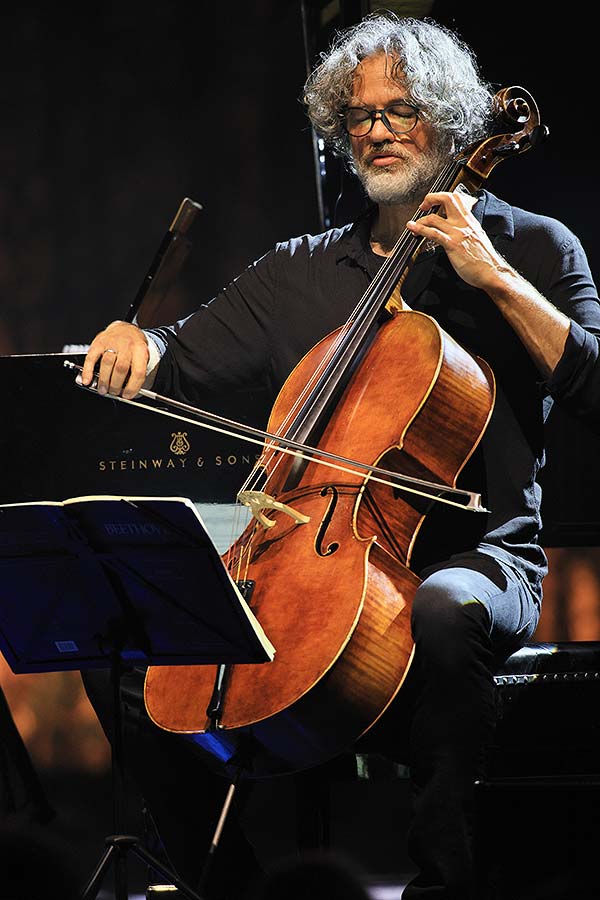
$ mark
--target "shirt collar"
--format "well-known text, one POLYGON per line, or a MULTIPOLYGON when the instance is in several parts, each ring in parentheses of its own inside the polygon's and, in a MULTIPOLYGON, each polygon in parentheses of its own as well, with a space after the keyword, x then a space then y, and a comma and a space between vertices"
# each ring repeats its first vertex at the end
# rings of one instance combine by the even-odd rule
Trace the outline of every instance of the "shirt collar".
POLYGON ((337 249, 336 258, 337 263, 349 259, 363 268, 368 270, 368 255, 370 251, 370 244, 369 240, 371 224, 376 210, 375 206, 371 206, 358 216, 356 220, 345 228, 337 249))
POLYGON ((480 202, 475 205, 473 211, 474 216, 483 226, 490 237, 504 236, 510 239, 514 239, 514 220, 512 208, 509 204, 487 191, 483 190, 479 192, 480 202))
MULTIPOLYGON (((338 263, 346 259, 352 259, 355 263, 368 270, 368 255, 370 251, 369 239, 371 222, 375 213, 375 207, 371 206, 350 225, 346 226, 339 242, 336 257, 338 263)), ((473 208, 473 213, 476 218, 484 227, 490 237, 504 236, 511 240, 514 236, 514 220, 511 206, 486 190, 481 190, 479 194, 480 200, 473 208)))

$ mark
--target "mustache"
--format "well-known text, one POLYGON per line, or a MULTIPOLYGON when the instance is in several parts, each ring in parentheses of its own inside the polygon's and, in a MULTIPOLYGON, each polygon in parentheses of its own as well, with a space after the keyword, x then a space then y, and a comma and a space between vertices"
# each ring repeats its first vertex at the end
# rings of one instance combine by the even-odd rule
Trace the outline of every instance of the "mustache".
POLYGON ((407 154, 398 147, 397 144, 391 142, 389 143, 383 142, 373 146, 371 150, 366 153, 363 157, 363 161, 370 162, 375 158, 383 155, 395 157, 399 159, 407 159, 407 154))

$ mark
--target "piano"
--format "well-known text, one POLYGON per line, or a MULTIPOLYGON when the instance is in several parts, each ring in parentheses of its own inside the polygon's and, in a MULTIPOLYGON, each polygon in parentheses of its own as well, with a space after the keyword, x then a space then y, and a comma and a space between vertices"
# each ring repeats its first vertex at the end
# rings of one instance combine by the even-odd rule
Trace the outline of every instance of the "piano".
MULTIPOLYGON (((199 507, 209 529, 222 529, 239 490, 260 452, 261 447, 110 398, 102 397, 75 385, 75 373, 64 366, 66 360, 82 366, 84 353, 58 353, 0 357, 0 402, 5 413, 5 423, 0 440, 0 465, 3 473, 0 503, 52 500, 61 501, 71 497, 103 494, 133 496, 179 496, 191 498, 199 507)), ((232 397, 221 398, 215 412, 257 427, 265 427, 268 415, 266 396, 259 391, 244 391, 232 397)), ((222 539, 228 547, 232 535, 223 534, 222 539)))

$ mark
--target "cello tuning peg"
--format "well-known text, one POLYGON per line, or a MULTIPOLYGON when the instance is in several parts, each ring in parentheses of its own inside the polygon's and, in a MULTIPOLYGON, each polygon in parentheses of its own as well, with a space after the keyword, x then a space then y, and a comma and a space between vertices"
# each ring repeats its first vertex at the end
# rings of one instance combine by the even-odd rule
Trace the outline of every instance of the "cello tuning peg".
POLYGON ((549 135, 549 127, 543 124, 539 124, 533 128, 529 136, 529 142, 534 149, 546 139, 549 135))
POLYGON ((522 144, 516 141, 508 141, 510 142, 496 146, 493 150, 494 155, 504 157, 509 156, 516 153, 520 151, 522 144))

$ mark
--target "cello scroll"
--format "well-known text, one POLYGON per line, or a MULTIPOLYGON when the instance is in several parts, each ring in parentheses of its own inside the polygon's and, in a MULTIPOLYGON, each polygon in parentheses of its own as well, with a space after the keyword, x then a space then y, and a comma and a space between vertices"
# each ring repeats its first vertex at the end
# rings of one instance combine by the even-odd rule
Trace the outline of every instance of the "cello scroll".
POLYGON ((509 157, 518 155, 538 146, 548 135, 549 131, 546 125, 541 123, 539 110, 536 101, 530 93, 522 87, 512 86, 500 89, 494 97, 493 116, 498 128, 498 132, 468 148, 456 160, 464 167, 454 187, 461 183, 470 190, 479 190, 498 163, 509 157))

